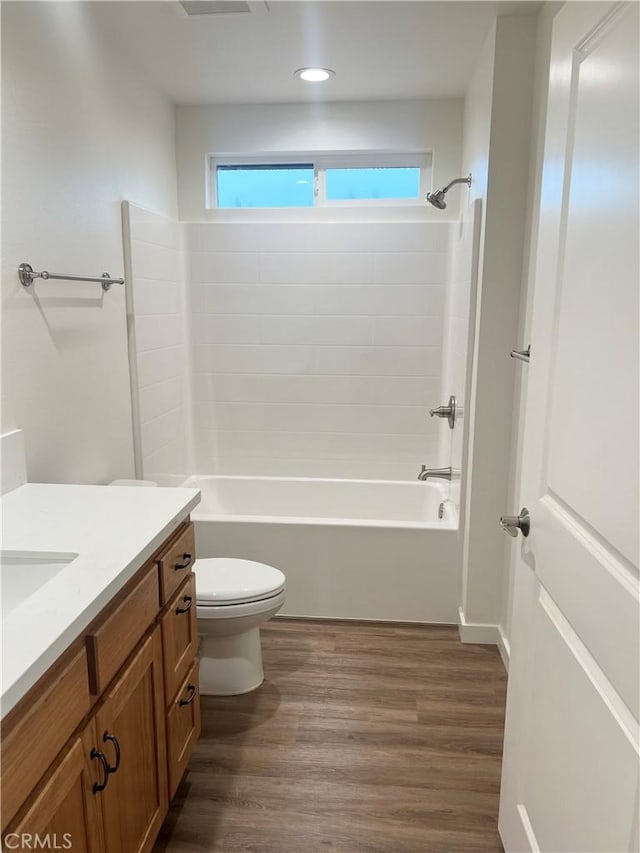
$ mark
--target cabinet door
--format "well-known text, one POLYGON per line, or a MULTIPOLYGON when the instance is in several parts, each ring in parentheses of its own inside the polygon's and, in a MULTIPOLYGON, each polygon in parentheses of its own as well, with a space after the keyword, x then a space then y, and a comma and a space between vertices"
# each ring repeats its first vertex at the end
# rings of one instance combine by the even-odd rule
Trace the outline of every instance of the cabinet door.
POLYGON ((106 696, 106 701, 96 715, 99 748, 105 753, 111 767, 108 785, 101 795, 106 850, 110 853, 144 853, 151 850, 168 808, 165 720, 160 629, 156 627, 140 648, 106 696))
POLYGON ((77 853, 103 853, 105 849, 102 835, 98 799, 93 786, 104 782, 104 770, 101 761, 91 758, 96 742, 96 732, 92 720, 79 737, 77 737, 41 788, 32 795, 21 818, 9 828, 4 836, 4 849, 23 851, 36 849, 38 845, 44 849, 62 849, 77 853))
POLYGON ((85 647, 73 645, 53 666, 37 684, 2 721, 2 735, 0 747, 1 826, 3 831, 13 819, 48 770, 53 765, 64 746, 79 728, 91 708, 85 647))

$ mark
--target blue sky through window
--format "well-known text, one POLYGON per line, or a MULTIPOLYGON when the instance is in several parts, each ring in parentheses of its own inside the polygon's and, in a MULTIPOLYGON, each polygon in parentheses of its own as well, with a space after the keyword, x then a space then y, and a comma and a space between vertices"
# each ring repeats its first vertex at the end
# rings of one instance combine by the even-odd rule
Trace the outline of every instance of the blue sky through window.
POLYGON ((329 168, 326 172, 326 196, 329 201, 345 200, 386 199, 418 199, 420 192, 420 167, 380 167, 378 168, 347 168, 339 169, 329 168))
POLYGON ((225 208, 270 207, 312 207, 314 203, 314 168, 312 164, 272 165, 255 165, 218 166, 216 171, 218 207, 225 208))
MULTIPOLYGON (((315 191, 314 163, 267 164, 249 164, 217 165, 216 170, 217 192, 217 204, 219 208, 260 208, 313 207, 316 202, 315 191)), ((415 200, 420 199, 421 187, 421 166, 397 166, 320 168, 324 178, 325 198, 320 197, 319 202, 366 201, 402 199, 415 200)))

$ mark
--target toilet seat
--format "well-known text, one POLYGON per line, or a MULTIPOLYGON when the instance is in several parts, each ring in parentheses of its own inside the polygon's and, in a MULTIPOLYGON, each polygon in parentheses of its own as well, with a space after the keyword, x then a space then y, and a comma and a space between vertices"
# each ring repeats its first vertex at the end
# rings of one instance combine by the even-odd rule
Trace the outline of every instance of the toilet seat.
POLYGON ((252 561, 233 558, 205 558, 195 560, 194 569, 196 576, 196 603, 198 608, 222 607, 232 605, 242 605, 266 600, 276 597, 284 590, 286 578, 282 572, 272 566, 252 561))

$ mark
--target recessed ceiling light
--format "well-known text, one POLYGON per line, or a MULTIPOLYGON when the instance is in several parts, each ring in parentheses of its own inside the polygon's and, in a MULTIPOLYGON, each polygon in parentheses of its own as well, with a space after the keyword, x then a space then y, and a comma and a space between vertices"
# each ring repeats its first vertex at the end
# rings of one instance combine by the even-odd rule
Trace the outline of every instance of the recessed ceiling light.
POLYGON ((294 74, 307 82, 322 82, 328 80, 331 76, 335 76, 335 72, 331 69, 316 67, 305 67, 295 71, 294 74))

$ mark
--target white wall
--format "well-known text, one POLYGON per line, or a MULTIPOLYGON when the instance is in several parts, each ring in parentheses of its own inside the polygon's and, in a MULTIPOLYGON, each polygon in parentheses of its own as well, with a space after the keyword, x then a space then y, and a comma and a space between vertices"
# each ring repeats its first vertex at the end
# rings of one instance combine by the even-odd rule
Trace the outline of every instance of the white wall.
POLYGON ((471 387, 471 405, 466 427, 468 437, 467 484, 464 497, 466 521, 463 548, 462 624, 497 626, 500 622, 507 538, 497 525, 500 515, 508 511, 510 453, 515 371, 522 368, 508 356, 517 343, 522 267, 525 254, 533 73, 537 19, 532 16, 499 16, 484 46, 465 105, 465 127, 463 153, 463 171, 472 170, 474 178, 470 196, 483 199, 482 246, 471 387))
MULTIPOLYGON (((452 394, 456 399, 456 425, 452 431, 446 419, 440 420, 438 426, 439 447, 438 452, 438 466, 451 466, 464 474, 463 459, 465 414, 469 409, 470 361, 469 354, 473 349, 473 331, 471 319, 475 318, 482 202, 476 198, 462 213, 458 222, 451 225, 448 271, 444 305, 441 387, 440 399, 444 405, 452 394)), ((460 510, 461 480, 453 479, 450 485, 449 496, 460 510)))
MULTIPOLYGON (((471 618, 465 613, 469 606, 469 558, 470 540, 465 521, 472 510, 471 498, 473 473, 475 408, 477 388, 476 372, 477 368, 477 340, 479 303, 481 299, 486 233, 486 205, 488 181, 496 43, 496 24, 494 24, 487 36, 476 65, 464 104, 463 165, 472 172, 473 182, 468 194, 469 200, 478 199, 482 206, 480 230, 480 250, 478 264, 478 282, 476 296, 476 313, 473 319, 470 386, 469 391, 469 407, 463 425, 463 469, 466 475, 461 485, 461 515, 464 519, 462 530, 461 556, 462 566, 460 614, 461 623, 471 618)), ((489 572, 488 582, 497 583, 497 587, 501 589, 501 581, 496 581, 489 572)), ((485 622, 484 618, 476 617, 478 623, 485 622)), ((486 621, 491 622, 491 616, 486 621)))
POLYGON ((457 213, 461 193, 451 193, 448 211, 440 212, 425 204, 416 207, 251 211, 209 210, 205 208, 206 155, 337 150, 433 150, 433 185, 441 186, 460 174, 463 100, 362 103, 180 106, 177 111, 178 186, 180 219, 217 223, 189 227, 194 340, 196 467, 205 472, 352 477, 413 478, 421 464, 436 464, 436 424, 428 418, 427 407, 439 404, 440 354, 448 224, 457 213))
POLYGON ((114 286, 103 298, 100 285, 40 282, 27 293, 18 282, 16 270, 20 262, 29 261, 34 268, 74 273, 123 275, 120 202, 125 197, 170 215, 176 215, 174 110, 118 52, 117 46, 105 43, 95 24, 91 3, 2 3, 3 268, 2 273, 3 336, 2 369, 2 432, 20 426, 25 432, 29 479, 38 481, 97 482, 134 475, 124 288, 114 286))
MULTIPOLYGON (((206 155, 213 153, 228 154, 340 150, 434 150, 433 181, 438 188, 460 174, 463 103, 461 99, 424 101, 192 106, 178 106, 177 111, 177 145, 179 212, 181 220, 200 221, 239 217, 248 218, 247 211, 214 211, 205 208, 206 155)), ((455 217, 459 203, 460 193, 451 192, 448 213, 437 211, 427 204, 411 210, 410 217, 438 221, 455 217)), ((279 217, 300 220, 304 218, 349 218, 349 210, 313 210, 280 211, 279 217)), ((368 211, 369 218, 380 218, 379 211, 374 208, 368 211)), ((407 208, 398 208, 397 216, 407 219, 407 208)), ((368 213, 358 210, 358 219, 368 213)))
MULTIPOLYGON (((545 4, 539 16, 537 25, 535 65, 531 127, 531 146, 527 208, 526 242, 523 260, 522 289, 517 339, 518 348, 525 348, 530 343, 531 309, 535 271, 543 158, 553 21, 563 2, 551 2, 545 4)), ((514 407, 511 446, 511 458, 507 506, 517 512, 520 508, 520 485, 524 422, 523 414, 527 390, 528 368, 522 364, 515 371, 514 407)), ((503 585, 500 628, 503 635, 509 643, 512 633, 511 616, 513 574, 520 545, 519 540, 506 537, 507 559, 503 585)))
POLYGON ((449 223, 228 223, 188 225, 192 315, 196 453, 195 466, 199 473, 404 479, 414 479, 423 463, 433 467, 436 461, 436 423, 428 417, 428 406, 437 405, 440 391, 441 349, 449 223))

